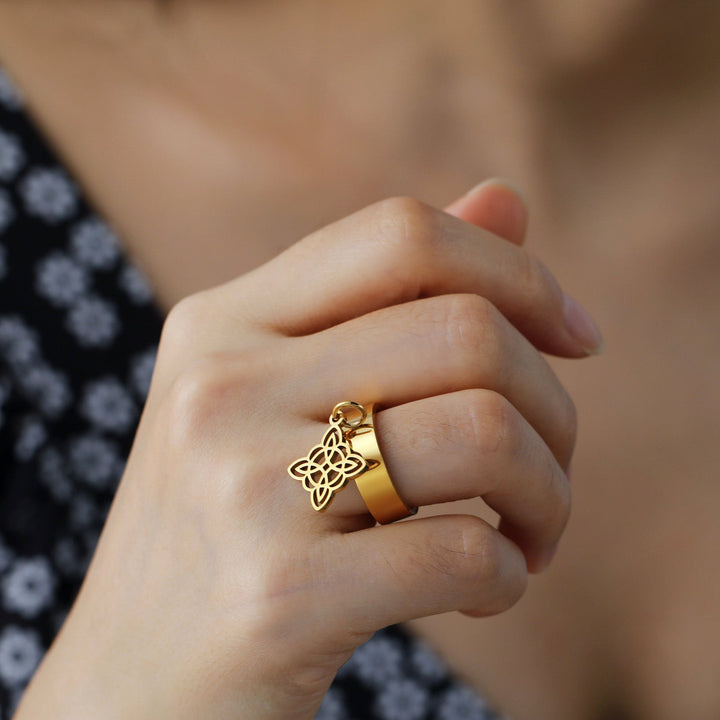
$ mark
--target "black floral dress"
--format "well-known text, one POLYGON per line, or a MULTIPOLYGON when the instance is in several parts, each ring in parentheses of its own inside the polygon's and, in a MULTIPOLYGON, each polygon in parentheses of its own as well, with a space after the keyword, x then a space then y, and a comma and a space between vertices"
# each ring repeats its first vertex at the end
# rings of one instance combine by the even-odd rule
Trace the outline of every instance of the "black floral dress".
MULTIPOLYGON (((0 720, 9 720, 22 693, 62 623, 78 591, 124 467, 151 378, 163 318, 145 277, 129 260, 112 228, 90 207, 81 190, 34 125, 15 86, 0 67, 0 720)), ((471 689, 454 678, 432 650, 398 626, 381 631, 359 649, 339 673, 319 711, 318 720, 491 720, 497 717, 471 689)))

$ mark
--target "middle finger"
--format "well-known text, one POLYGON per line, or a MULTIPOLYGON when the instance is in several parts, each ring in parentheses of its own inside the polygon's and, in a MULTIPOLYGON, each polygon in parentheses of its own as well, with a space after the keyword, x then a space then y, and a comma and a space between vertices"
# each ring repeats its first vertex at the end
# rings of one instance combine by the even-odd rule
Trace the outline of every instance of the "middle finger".
POLYGON ((503 395, 520 412, 546 443, 562 467, 567 468, 574 447, 576 427, 575 408, 567 393, 544 358, 520 332, 488 301, 478 296, 466 294, 438 296, 381 309, 310 336, 287 339, 294 344, 293 363, 302 375, 292 372, 293 391, 302 395, 300 406, 308 408, 313 419, 322 420, 339 400, 376 401, 386 407, 465 389, 484 388, 503 395))

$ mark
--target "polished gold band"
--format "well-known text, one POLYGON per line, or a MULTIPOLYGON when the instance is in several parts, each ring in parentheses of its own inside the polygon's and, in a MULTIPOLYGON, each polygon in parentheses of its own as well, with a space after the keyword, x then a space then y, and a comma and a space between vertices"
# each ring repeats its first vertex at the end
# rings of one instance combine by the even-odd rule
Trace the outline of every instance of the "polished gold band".
POLYGON ((366 461, 368 465, 367 469, 355 477, 355 482, 362 497, 371 515, 381 524, 386 524, 412 515, 417 512, 417 508, 408 508, 398 494, 390 478, 384 461, 381 454, 374 429, 373 416, 374 403, 370 403, 364 407, 367 415, 364 423, 354 430, 351 441, 353 450, 361 455, 366 461))

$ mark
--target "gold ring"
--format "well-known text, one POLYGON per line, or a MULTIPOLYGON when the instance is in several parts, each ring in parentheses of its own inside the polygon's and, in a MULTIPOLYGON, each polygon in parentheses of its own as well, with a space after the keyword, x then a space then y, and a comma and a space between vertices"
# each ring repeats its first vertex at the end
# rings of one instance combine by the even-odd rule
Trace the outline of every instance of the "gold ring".
POLYGON ((418 508, 408 508, 397 493, 388 473, 380 451, 374 429, 373 416, 374 402, 365 406, 352 401, 343 401, 335 406, 329 418, 330 427, 326 432, 320 444, 313 447, 308 455, 294 461, 288 468, 289 475, 302 483, 304 489, 311 494, 311 501, 314 509, 321 512, 326 509, 336 493, 344 487, 353 478, 368 509, 378 523, 385 524, 415 514, 418 508))
POLYGON ((361 455, 367 461, 367 467, 363 472, 355 477, 355 482, 362 497, 370 513, 381 524, 386 524, 413 515, 417 512, 417 508, 409 508, 399 496, 392 482, 381 454, 374 429, 373 412, 375 403, 369 403, 365 408, 367 416, 365 422, 354 430, 352 440, 353 449, 361 455))

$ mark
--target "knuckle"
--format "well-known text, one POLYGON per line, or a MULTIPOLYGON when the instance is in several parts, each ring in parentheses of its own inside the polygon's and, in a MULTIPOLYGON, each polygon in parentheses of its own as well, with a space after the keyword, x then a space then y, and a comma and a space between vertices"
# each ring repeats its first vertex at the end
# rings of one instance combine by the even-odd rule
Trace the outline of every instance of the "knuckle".
POLYGON ((568 459, 572 454, 576 443, 578 430, 578 417, 577 408, 567 392, 565 392, 562 407, 558 421, 558 428, 560 435, 565 445, 568 449, 567 455, 568 459))
POLYGON ((210 434, 215 435, 227 428, 228 421, 242 403, 242 396, 253 384, 246 369, 241 371, 234 355, 229 353, 218 353, 204 356, 193 362, 178 374, 169 387, 164 399, 167 422, 165 427, 172 444, 179 447, 197 447, 210 434))
POLYGON ((439 574, 462 586, 476 583, 480 575, 491 576, 500 560, 492 557, 493 552, 489 538, 489 528, 481 519, 468 516, 456 516, 452 524, 446 527, 430 549, 430 553, 422 564, 434 575, 439 574))
POLYGON ((477 522, 475 518, 464 518, 458 529, 460 545, 456 551, 456 557, 460 566, 461 576, 464 571, 469 580, 480 583, 484 586, 496 583, 501 577, 503 573, 503 561, 500 548, 494 535, 484 523, 477 522))
POLYGON ((538 524, 546 530, 546 535, 557 543, 568 521, 571 510, 571 489, 570 484, 554 457, 545 447, 542 451, 543 457, 536 460, 535 464, 537 468, 539 486, 544 498, 548 498, 546 502, 538 503, 536 508, 538 524))
POLYGON ((541 268, 541 263, 528 252, 522 250, 517 254, 518 262, 518 270, 520 282, 524 292, 534 297, 545 290, 547 283, 547 279, 541 268))
POLYGON ((557 503, 558 525, 560 529, 559 534, 563 532, 568 522, 571 513, 572 497, 572 493, 570 483, 562 476, 557 484, 557 503))
POLYGON ((503 453, 512 455, 519 451, 519 443, 521 435, 520 420, 519 414, 508 400, 497 392, 484 389, 472 389, 465 392, 467 396, 465 406, 468 417, 467 430, 470 434, 470 440, 481 456, 492 454, 503 453))
POLYGON ((508 544, 497 531, 487 529, 484 533, 478 532, 479 522, 474 518, 475 522, 464 527, 464 539, 469 557, 473 558, 473 563, 476 567, 474 581, 474 593, 476 597, 483 597, 482 601, 476 609, 475 614, 485 616, 501 613, 513 606, 523 595, 527 587, 527 572, 522 570, 518 565, 524 565, 520 551, 516 550, 518 558, 507 552, 508 544))
POLYGON ((398 263, 400 267, 411 266, 419 251, 428 250, 436 243, 438 221, 436 209, 414 198, 401 196, 385 199, 372 206, 373 216, 373 236, 380 245, 380 250, 390 256, 390 261, 398 263))
POLYGON ((553 275, 544 263, 522 249, 517 256, 517 269, 519 277, 519 286, 522 290, 522 295, 531 301, 527 304, 529 314, 535 311, 539 313, 549 307, 562 305, 562 291, 553 275))
POLYGON ((507 583, 507 591, 499 603, 499 607, 497 613, 506 611, 516 604, 523 596, 527 589, 528 582, 527 569, 522 573, 515 575, 512 581, 507 583))
POLYGON ((482 367, 485 378, 493 377, 497 381, 502 379, 498 377, 502 372, 502 361, 504 330, 502 315, 488 299, 472 294, 442 296, 444 311, 441 320, 444 330, 444 339, 450 356, 462 364, 472 363, 472 367, 482 367))
POLYGON ((496 614, 512 606, 524 593, 527 581, 525 573, 519 573, 513 565, 514 559, 509 557, 503 546, 500 534, 478 518, 470 516, 455 516, 453 528, 444 539, 440 551, 444 556, 444 570, 458 590, 460 595, 472 602, 482 598, 479 611, 483 614, 496 614))
POLYGON ((392 222, 423 224, 433 217, 435 212, 433 208, 425 203, 411 196, 395 196, 378 201, 373 207, 378 214, 381 221, 386 220, 392 222))
POLYGON ((204 291, 183 298, 170 309, 163 326, 160 343, 162 347, 172 347, 185 346, 194 339, 198 330, 207 319, 207 301, 204 291))

